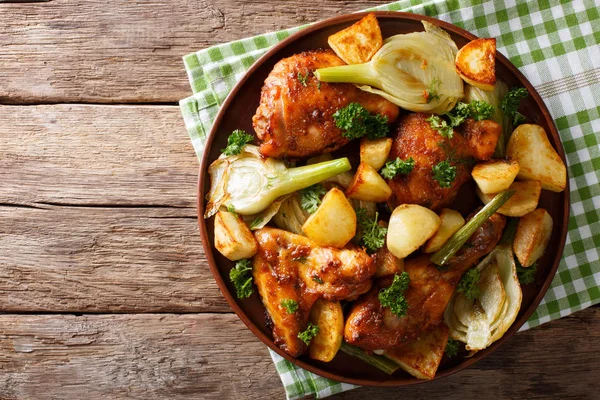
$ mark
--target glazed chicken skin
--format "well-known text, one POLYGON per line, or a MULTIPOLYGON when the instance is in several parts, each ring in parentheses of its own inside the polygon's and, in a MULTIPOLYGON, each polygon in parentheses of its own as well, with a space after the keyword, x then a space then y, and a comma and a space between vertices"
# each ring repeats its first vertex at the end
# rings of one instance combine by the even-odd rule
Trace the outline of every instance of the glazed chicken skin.
POLYGON ((317 50, 297 54, 279 61, 265 81, 261 94, 260 104, 253 118, 253 126, 258 137, 262 142, 260 152, 265 156, 277 158, 301 158, 333 151, 348 143, 348 139, 342 136, 342 131, 336 127, 333 115, 337 110, 353 102, 359 103, 371 113, 381 114, 387 117, 389 123, 395 121, 399 112, 398 107, 380 96, 362 91, 352 84, 319 82, 312 72, 319 68, 343 65, 346 64, 330 50, 317 50))
POLYGON ((431 114, 414 113, 403 116, 400 120, 389 157, 394 160, 398 157, 405 160, 412 156, 415 162, 414 168, 408 175, 398 175, 392 179, 387 181, 393 193, 388 202, 391 209, 401 204, 416 204, 424 206, 436 211, 450 204, 454 199, 461 185, 469 180, 471 167, 475 159, 486 160, 492 157, 498 139, 501 133, 501 126, 492 120, 476 121, 470 118, 455 130, 452 139, 444 137, 437 131, 433 129, 427 119, 431 114), (441 187, 439 182, 434 179, 432 170, 435 165, 446 160, 456 167, 456 178, 448 188, 441 187))
POLYGON ((273 334, 276 344, 290 355, 296 357, 306 352, 307 346, 298 338, 298 334, 306 329, 311 308, 317 299, 322 298, 329 301, 352 300, 371 289, 372 283, 371 278, 377 270, 371 257, 363 249, 338 249, 330 247, 320 247, 308 238, 282 230, 271 228, 261 228, 254 233, 258 244, 258 251, 253 260, 253 277, 261 299, 273 324, 273 334), (294 300, 298 305, 298 311, 290 314, 282 304, 282 300, 294 300))
POLYGON ((429 259, 429 255, 422 255, 405 261, 404 270, 410 276, 410 284, 404 295, 408 305, 407 314, 401 318, 393 315, 388 307, 382 307, 378 298, 379 290, 392 284, 393 276, 381 278, 368 293, 357 300, 352 307, 344 328, 344 339, 349 343, 370 351, 393 348, 419 336, 419 334, 441 323, 445 309, 462 275, 495 247, 501 238, 506 221, 504 216, 496 213, 491 216, 469 239, 465 245, 448 263, 446 268, 438 269, 429 259))

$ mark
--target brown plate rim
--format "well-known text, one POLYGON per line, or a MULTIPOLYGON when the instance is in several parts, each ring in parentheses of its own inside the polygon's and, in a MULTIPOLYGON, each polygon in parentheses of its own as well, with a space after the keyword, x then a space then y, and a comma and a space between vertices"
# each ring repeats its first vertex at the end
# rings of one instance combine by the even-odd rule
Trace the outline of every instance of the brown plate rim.
MULTIPOLYGON (((204 243, 209 243, 206 223, 203 217, 204 213, 203 189, 205 184, 208 156, 212 144, 225 113, 233 99, 250 76, 275 53, 287 45, 320 29, 332 25, 357 20, 368 14, 372 13, 379 17, 402 20, 427 21, 470 40, 478 39, 474 34, 447 22, 423 15, 402 12, 386 11, 375 11, 342 15, 313 24, 292 35, 275 45, 254 63, 232 90, 220 108, 206 141, 199 170, 197 197, 198 220, 203 247, 212 273, 221 291, 229 304, 237 315, 253 334, 271 349, 284 358, 302 368, 326 378, 356 385, 388 387, 411 385, 433 381, 461 371, 492 353, 517 332, 537 308, 548 289, 555 275, 562 256, 567 234, 570 205, 569 179, 567 175, 567 186, 563 192, 564 209, 557 255, 549 272, 539 292, 529 307, 512 325, 503 337, 484 350, 456 365, 440 372, 431 380, 421 380, 416 378, 390 379, 386 381, 376 381, 365 379, 348 378, 322 369, 290 356, 275 345, 272 339, 257 328, 238 305, 236 300, 229 291, 217 267, 212 253, 213 249, 204 243)), ((553 119, 545 104, 535 89, 525 77, 508 59, 498 52, 496 57, 527 89, 541 111, 544 118, 557 145, 557 151, 566 166, 565 155, 561 140, 553 119)))

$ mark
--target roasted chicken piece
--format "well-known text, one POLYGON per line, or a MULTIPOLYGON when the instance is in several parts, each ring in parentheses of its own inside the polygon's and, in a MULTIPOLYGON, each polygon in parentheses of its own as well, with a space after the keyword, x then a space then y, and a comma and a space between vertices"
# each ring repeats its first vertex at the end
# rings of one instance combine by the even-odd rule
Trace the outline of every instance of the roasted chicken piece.
POLYGON ((370 289, 372 284, 371 278, 377 270, 372 259, 363 249, 338 249, 330 247, 320 247, 308 238, 282 230, 271 228, 263 228, 254 232, 258 243, 258 251, 253 260, 253 277, 262 301, 273 324, 273 334, 276 344, 292 356, 298 356, 306 351, 306 345, 298 338, 298 334, 306 329, 311 308, 317 299, 322 298, 330 301, 353 300, 370 289), (297 312, 289 313, 281 302, 285 300, 294 300, 299 306, 297 312))
POLYGON ((399 317, 392 314, 389 308, 381 306, 378 296, 380 289, 389 287, 394 277, 386 277, 378 280, 371 290, 354 303, 345 324, 344 337, 347 342, 367 350, 388 349, 402 344, 416 337, 422 332, 441 323, 444 311, 463 273, 477 263, 479 259, 490 252, 500 240, 505 224, 505 216, 495 213, 473 234, 462 248, 448 263, 444 269, 438 269, 429 259, 428 254, 405 260, 404 270, 410 276, 410 284, 404 295, 408 305, 407 316, 399 317))
POLYGON ((416 163, 414 169, 408 175, 398 175, 387 182, 393 193, 388 202, 391 209, 401 204, 418 204, 436 211, 449 204, 453 201, 460 186, 470 179, 470 171, 475 159, 486 160, 492 157, 498 138, 501 133, 501 126, 490 120, 476 121, 470 118, 455 131, 451 139, 442 136, 438 131, 433 129, 426 119, 431 115, 420 113, 412 113, 401 118, 389 157, 391 160, 399 157, 404 160, 412 157, 416 163), (451 165, 456 166, 456 177, 450 186, 444 189, 433 176, 432 170, 434 166, 443 161, 449 161, 451 165))
POLYGON ((343 61, 330 50, 317 50, 294 55, 278 62, 265 81, 261 94, 260 104, 253 118, 253 125, 258 137, 262 142, 260 149, 262 155, 278 158, 299 158, 333 151, 348 143, 348 139, 342 136, 342 131, 336 127, 333 115, 337 110, 353 102, 359 103, 370 112, 385 115, 391 124, 397 117, 400 110, 397 106, 381 97, 358 89, 352 84, 319 82, 313 74, 317 68, 344 65, 343 61))

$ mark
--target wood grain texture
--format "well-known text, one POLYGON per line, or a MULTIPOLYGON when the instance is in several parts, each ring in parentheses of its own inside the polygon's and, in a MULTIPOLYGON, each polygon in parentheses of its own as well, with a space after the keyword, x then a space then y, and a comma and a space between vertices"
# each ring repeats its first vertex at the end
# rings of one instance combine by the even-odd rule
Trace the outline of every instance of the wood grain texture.
MULTIPOLYGON (((60 398, 96 400, 111 399, 198 399, 283 399, 284 393, 266 349, 232 314, 204 314, 196 315, 147 314, 143 315, 56 316, 16 315, 0 315, 0 399, 53 399, 60 398)), ((600 337, 600 309, 592 308, 532 330, 518 334, 503 348, 473 367, 445 379, 427 384, 403 388, 363 388, 338 395, 331 399, 445 399, 576 398, 591 398, 597 393, 600 370, 600 353, 596 351, 600 337)))
POLYGON ((185 129, 178 106, 103 106, 81 105, 41 105, 37 106, 0 106, 0 182, 0 204, 22 204, 49 203, 90 205, 167 206, 188 208, 185 215, 192 217, 195 213, 198 162, 185 129))
POLYGON ((39 206, 40 208, 0 206, 0 309, 4 312, 37 312, 41 311, 62 312, 227 312, 231 311, 212 277, 203 253, 195 217, 188 217, 188 209, 164 208, 119 208, 39 206))
POLYGON ((88 102, 105 103, 149 102, 175 102, 191 94, 181 57, 186 54, 217 44, 270 31, 291 27, 386 3, 381 1, 338 1, 334 0, 314 1, 290 0, 276 8, 271 1, 199 0, 146 1, 138 0, 115 0, 108 3, 103 0, 55 0, 46 3, 28 4, 0 4, 0 74, 3 78, 0 87, 0 103, 88 102))

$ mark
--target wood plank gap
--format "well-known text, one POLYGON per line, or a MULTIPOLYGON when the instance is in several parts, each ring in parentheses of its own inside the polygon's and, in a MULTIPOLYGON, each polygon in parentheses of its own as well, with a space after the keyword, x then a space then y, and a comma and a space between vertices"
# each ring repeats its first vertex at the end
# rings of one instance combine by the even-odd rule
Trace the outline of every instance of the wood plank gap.
POLYGON ((47 3, 53 1, 51 0, 0 0, 0 3, 47 3))
MULTIPOLYGON (((49 100, 41 102, 33 101, 15 101, 10 98, 0 97, 0 106, 20 106, 18 107, 30 106, 65 105, 82 106, 129 106, 133 107, 154 106, 160 107, 171 106, 177 107, 179 106, 178 102, 167 101, 147 102, 142 101, 140 102, 111 102, 109 98, 105 101, 87 101, 83 100, 73 101, 55 100, 57 101, 49 100)), ((190 91, 190 97, 192 94, 190 91)))

